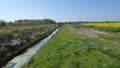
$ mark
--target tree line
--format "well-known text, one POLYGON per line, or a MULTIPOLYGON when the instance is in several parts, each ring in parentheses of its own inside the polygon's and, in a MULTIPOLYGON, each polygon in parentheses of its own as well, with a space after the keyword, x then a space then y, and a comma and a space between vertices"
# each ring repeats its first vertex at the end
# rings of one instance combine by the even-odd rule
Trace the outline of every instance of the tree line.
POLYGON ((22 25, 35 25, 48 24, 56 24, 56 21, 55 21, 51 19, 46 19, 40 20, 26 19, 22 19, 20 20, 16 20, 13 22, 6 22, 1 20, 0 23, 0 27, 9 26, 16 26, 19 25, 17 26, 22 25))

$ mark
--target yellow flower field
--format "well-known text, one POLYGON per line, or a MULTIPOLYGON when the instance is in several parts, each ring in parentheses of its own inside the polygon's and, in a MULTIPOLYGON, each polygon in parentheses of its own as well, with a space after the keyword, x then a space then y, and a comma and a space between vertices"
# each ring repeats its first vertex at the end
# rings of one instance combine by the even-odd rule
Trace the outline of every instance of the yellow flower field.
POLYGON ((80 25, 85 26, 90 26, 103 27, 111 27, 116 28, 120 27, 120 22, 116 23, 85 23, 80 25))

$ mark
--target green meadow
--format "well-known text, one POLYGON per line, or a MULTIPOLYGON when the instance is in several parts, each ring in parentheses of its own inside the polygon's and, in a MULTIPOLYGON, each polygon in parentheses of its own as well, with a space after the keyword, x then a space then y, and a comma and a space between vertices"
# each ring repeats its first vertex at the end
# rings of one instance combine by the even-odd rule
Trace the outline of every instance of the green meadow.
POLYGON ((39 51, 32 59, 29 63, 23 66, 23 68, 120 68, 120 41, 119 43, 120 38, 119 33, 112 33, 104 32, 104 33, 100 31, 93 28, 94 29, 87 27, 74 27, 77 25, 64 24, 60 29, 58 33, 42 47, 39 51), (88 36, 87 32, 90 33, 88 36))

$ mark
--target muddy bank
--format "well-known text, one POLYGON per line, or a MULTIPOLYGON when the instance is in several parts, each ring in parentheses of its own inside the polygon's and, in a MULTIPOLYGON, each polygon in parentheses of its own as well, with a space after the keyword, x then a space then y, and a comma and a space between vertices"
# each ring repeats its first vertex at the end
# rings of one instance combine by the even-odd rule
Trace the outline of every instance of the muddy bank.
POLYGON ((28 48, 34 45, 39 42, 39 41, 47 36, 54 31, 57 27, 58 26, 52 25, 48 25, 50 26, 46 26, 41 28, 42 27, 38 28, 33 28, 21 31, 20 30, 13 32, 12 31, 9 35, 9 32, 6 36, 2 36, 0 42, 0 63, 1 61, 0 65, 0 68, 3 66, 9 61, 16 56, 22 53, 28 48))
POLYGON ((59 29, 57 29, 48 36, 43 39, 33 46, 27 49, 24 53, 19 55, 15 57, 7 63, 8 64, 4 67, 2 68, 20 68, 24 65, 28 63, 31 59, 39 50, 42 46, 46 43, 57 33, 59 29))

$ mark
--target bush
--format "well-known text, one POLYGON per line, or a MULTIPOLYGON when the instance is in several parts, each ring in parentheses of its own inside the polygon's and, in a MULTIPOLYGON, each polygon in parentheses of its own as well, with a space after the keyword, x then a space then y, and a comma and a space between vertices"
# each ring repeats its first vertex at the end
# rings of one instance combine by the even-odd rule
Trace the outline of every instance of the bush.
POLYGON ((3 27, 7 24, 3 21, 1 21, 0 24, 1 27, 3 27))

